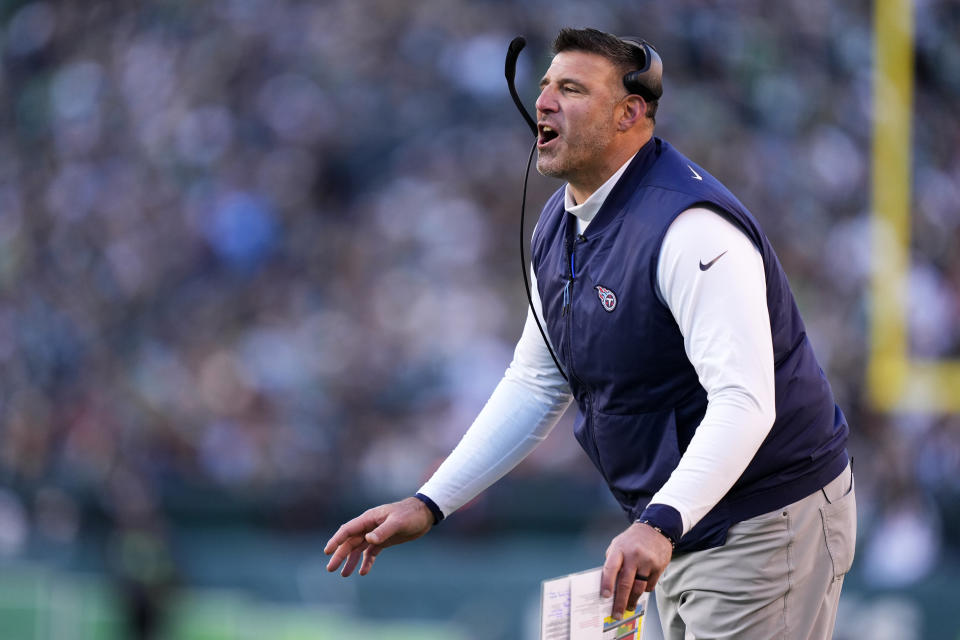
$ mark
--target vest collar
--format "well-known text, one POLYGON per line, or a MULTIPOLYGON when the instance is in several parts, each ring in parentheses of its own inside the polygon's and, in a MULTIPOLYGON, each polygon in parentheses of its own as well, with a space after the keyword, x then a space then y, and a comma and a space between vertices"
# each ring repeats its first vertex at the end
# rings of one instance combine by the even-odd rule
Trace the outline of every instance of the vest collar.
POLYGON ((586 225, 593 219, 605 201, 611 191, 618 182, 636 155, 636 152, 618 168, 616 172, 582 203, 578 204, 574 202, 570 186, 567 182, 564 194, 564 207, 568 213, 572 214, 586 225))
MULTIPOLYGON (((636 187, 661 154, 663 143, 657 136, 652 138, 637 152, 607 196, 590 223, 587 233, 594 235, 606 228, 618 215, 633 193, 636 187)), ((568 227, 576 229, 576 217, 567 211, 566 220, 568 227)))

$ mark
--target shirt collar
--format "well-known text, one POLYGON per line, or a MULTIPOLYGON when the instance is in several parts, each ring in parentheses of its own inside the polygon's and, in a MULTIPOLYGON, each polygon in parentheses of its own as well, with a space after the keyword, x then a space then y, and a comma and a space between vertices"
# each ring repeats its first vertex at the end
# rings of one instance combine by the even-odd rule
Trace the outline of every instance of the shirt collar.
POLYGON ((604 183, 581 204, 575 204, 569 184, 565 187, 564 203, 565 210, 584 222, 589 222, 593 219, 616 184, 636 154, 633 155, 604 183))

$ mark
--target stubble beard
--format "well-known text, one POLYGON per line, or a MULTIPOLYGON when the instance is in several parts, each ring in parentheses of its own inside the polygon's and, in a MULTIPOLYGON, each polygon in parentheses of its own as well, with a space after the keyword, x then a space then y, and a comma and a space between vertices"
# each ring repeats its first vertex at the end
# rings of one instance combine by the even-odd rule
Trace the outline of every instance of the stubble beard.
POLYGON ((591 165, 602 164, 602 155, 605 151, 611 134, 598 125, 573 139, 560 140, 567 147, 553 150, 546 155, 538 151, 537 170, 543 176, 561 179, 573 182, 591 165))
POLYGON ((553 154, 545 157, 544 154, 538 151, 536 169, 542 176, 561 179, 565 178, 567 169, 561 159, 557 158, 557 154, 553 154))

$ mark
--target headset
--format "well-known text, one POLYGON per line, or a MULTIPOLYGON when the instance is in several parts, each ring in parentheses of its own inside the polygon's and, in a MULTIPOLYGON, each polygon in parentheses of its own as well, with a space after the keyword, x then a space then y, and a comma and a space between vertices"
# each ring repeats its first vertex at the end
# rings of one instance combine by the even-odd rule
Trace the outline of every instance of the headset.
MULTIPOLYGON (((510 94, 514 103, 535 137, 527 162, 522 194, 520 224, 520 259, 526 295, 531 312, 546 346, 557 368, 564 380, 569 381, 551 345, 533 304, 524 249, 525 241, 524 232, 525 206, 529 173, 533 157, 536 150, 538 133, 536 123, 521 101, 515 87, 516 64, 520 53, 526 44, 526 39, 519 35, 509 44, 505 62, 505 76, 510 94)), ((627 72, 622 79, 627 92, 641 96, 647 102, 657 101, 662 95, 662 60, 654 47, 644 40, 636 37, 618 37, 618 39, 634 48, 637 54, 638 69, 627 72)))
POLYGON ((640 55, 639 69, 626 73, 623 78, 623 84, 630 93, 640 95, 647 102, 658 100, 662 95, 662 73, 663 67, 661 58, 652 45, 640 38, 628 37, 620 37, 621 41, 636 48, 640 55))

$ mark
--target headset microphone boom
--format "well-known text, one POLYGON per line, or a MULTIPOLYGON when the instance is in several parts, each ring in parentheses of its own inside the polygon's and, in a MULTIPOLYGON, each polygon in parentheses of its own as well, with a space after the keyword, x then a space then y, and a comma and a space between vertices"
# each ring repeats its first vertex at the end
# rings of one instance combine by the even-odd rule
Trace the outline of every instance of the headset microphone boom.
POLYGON ((524 37, 518 36, 512 40, 509 46, 505 61, 505 76, 512 99, 534 135, 534 140, 527 162, 523 186, 521 205, 520 228, 520 252, 521 268, 529 307, 546 346, 557 368, 564 380, 569 380, 551 346, 542 324, 534 307, 527 270, 527 261, 525 257, 524 248, 526 240, 524 231, 525 211, 525 205, 530 167, 536 150, 538 133, 536 123, 524 106, 516 90, 515 85, 516 64, 520 53, 527 43, 524 37))
POLYGON ((534 136, 537 136, 537 128, 536 123, 524 106, 516 91, 515 84, 516 65, 520 53, 526 44, 525 38, 519 35, 510 42, 505 62, 505 74, 510 94, 515 104, 530 128, 534 136))

